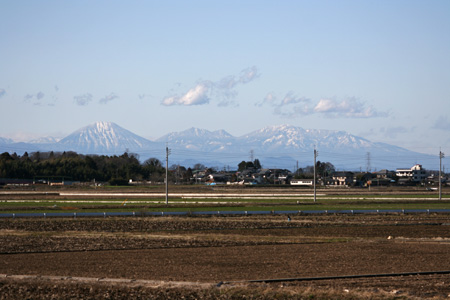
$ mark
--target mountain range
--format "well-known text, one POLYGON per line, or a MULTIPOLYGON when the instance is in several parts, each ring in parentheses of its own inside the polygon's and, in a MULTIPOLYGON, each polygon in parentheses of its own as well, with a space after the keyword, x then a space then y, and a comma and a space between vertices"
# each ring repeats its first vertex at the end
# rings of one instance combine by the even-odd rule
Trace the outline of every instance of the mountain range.
POLYGON ((422 164, 425 168, 437 170, 439 161, 435 156, 416 152, 384 143, 372 142, 364 138, 355 136, 343 131, 308 129, 288 125, 270 126, 249 133, 236 138, 224 130, 210 131, 205 129, 191 128, 184 131, 171 133, 152 141, 139 136, 111 122, 97 122, 76 131, 60 140, 49 137, 26 143, 18 143, 6 138, 0 138, 0 152, 15 152, 20 155, 25 152, 46 151, 73 151, 84 154, 119 155, 128 152, 137 154, 142 161, 151 157, 156 157, 164 162, 166 154, 166 147, 170 148, 169 163, 182 165, 187 167, 199 163, 220 169, 226 168, 235 169, 239 162, 258 158, 263 166, 267 168, 285 168, 293 170, 298 166, 302 167, 313 164, 315 148, 318 152, 317 160, 331 162, 338 170, 375 170, 385 169, 394 170, 398 168, 410 167, 417 163, 422 164))

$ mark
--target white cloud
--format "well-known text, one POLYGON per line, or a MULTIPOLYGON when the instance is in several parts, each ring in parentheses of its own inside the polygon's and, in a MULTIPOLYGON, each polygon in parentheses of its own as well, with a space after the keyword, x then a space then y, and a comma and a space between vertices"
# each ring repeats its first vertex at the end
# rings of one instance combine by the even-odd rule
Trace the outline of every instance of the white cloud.
POLYGON ((74 99, 77 105, 84 106, 88 105, 92 100, 92 96, 93 97, 90 93, 86 93, 81 95, 75 96, 74 95, 74 99))
POLYGON ((32 99, 34 96, 35 95, 29 94, 28 94, 24 96, 24 101, 28 101, 32 99))
MULTIPOLYGON (((34 98, 35 96, 37 100, 42 100, 40 99, 44 98, 45 94, 42 92, 37 93, 36 95, 32 94, 26 94, 24 98, 23 96, 23 100, 27 102, 34 98)), ((38 103, 34 103, 35 106, 38 103)))
POLYGON ((261 102, 255 103, 255 106, 262 107, 264 105, 277 106, 277 104, 275 104, 277 100, 277 99, 273 92, 269 92, 264 98, 261 102))
MULTIPOLYGON (((30 101, 35 98, 37 99, 35 100, 40 100, 44 98, 45 94, 41 91, 36 94, 28 94, 24 96, 24 101, 30 101)), ((36 105, 40 102, 36 102, 36 103, 33 104, 36 105)))
POLYGON ((285 96, 281 101, 280 106, 288 105, 291 104, 295 104, 303 102, 309 102, 309 99, 302 97, 297 97, 292 93, 294 92, 290 92, 285 95, 285 96))
POLYGON ((225 89, 227 90, 235 88, 238 84, 246 84, 252 81, 258 77, 259 77, 259 75, 256 67, 254 66, 249 68, 248 68, 241 71, 240 74, 239 78, 236 78, 236 76, 232 75, 227 76, 215 83, 213 83, 214 86, 219 89, 225 89))
POLYGON ((273 106, 274 110, 273 113, 284 117, 291 118, 301 115, 307 115, 311 113, 311 109, 309 103, 310 99, 303 97, 298 97, 291 91, 286 94, 280 101, 273 92, 268 93, 261 102, 255 104, 256 106, 261 107, 265 105, 273 106))
POLYGON ((312 111, 311 107, 307 104, 300 104, 302 105, 297 105, 293 106, 288 109, 287 109, 282 106, 278 106, 274 108, 274 114, 289 118, 294 118, 300 116, 311 115, 312 111))
POLYGON ((224 100, 220 102, 217 105, 220 107, 231 107, 229 106, 235 107, 239 107, 239 104, 234 101, 228 100, 224 100))
POLYGON ((166 106, 177 105, 183 105, 187 106, 194 105, 201 105, 210 103, 210 101, 213 95, 223 101, 218 102, 218 106, 225 106, 236 105, 235 101, 229 100, 236 97, 238 93, 235 89, 238 85, 246 84, 252 81, 259 76, 256 67, 253 67, 242 70, 239 77, 231 75, 225 77, 216 82, 206 80, 202 81, 185 93, 186 94, 168 96, 162 100, 161 104, 166 106))
POLYGON ((307 103, 311 101, 307 98, 303 97, 298 97, 291 91, 292 92, 288 92, 279 102, 276 96, 273 92, 268 93, 261 102, 255 104, 255 105, 260 107, 267 104, 268 105, 279 108, 290 105, 294 104, 303 103, 307 103))
POLYGON ((243 84, 249 83, 250 82, 259 77, 258 71, 255 65, 252 67, 248 68, 241 71, 240 76, 239 82, 243 84))
POLYGON ((236 76, 231 75, 223 78, 217 82, 216 82, 215 86, 220 89, 231 89, 235 87, 238 82, 235 77, 236 76))
POLYGON ((366 106, 366 104, 354 98, 350 98, 339 102, 335 100, 329 99, 324 99, 320 100, 314 108, 314 112, 323 114, 329 117, 338 118, 336 117, 357 118, 367 118, 387 116, 387 113, 383 112, 379 112, 374 109, 373 106, 366 106))
POLYGON ((180 98, 179 102, 184 105, 196 105, 205 104, 209 102, 209 99, 207 95, 208 95, 209 89, 205 84, 201 83, 196 86, 188 91, 185 95, 180 98))
POLYGON ((150 98, 154 97, 152 95, 143 93, 144 94, 139 94, 138 97, 141 101, 142 100, 146 98, 150 98))
POLYGON ((204 82, 198 84, 183 95, 181 96, 177 96, 167 97, 163 100, 161 104, 166 106, 177 105, 183 105, 187 106, 207 104, 210 101, 208 95, 210 91, 208 84, 204 82))
POLYGON ((111 94, 107 95, 99 100, 99 103, 104 104, 106 104, 111 101, 119 97, 114 93, 109 93, 111 94))
POLYGON ((323 99, 319 101, 319 103, 315 106, 314 111, 317 112, 329 112, 336 109, 336 104, 334 101, 325 99, 323 99))
POLYGON ((260 107, 264 105, 269 105, 274 107, 274 114, 289 117, 294 117, 302 115, 319 114, 332 118, 363 118, 384 117, 388 115, 386 112, 380 112, 374 109, 373 106, 369 106, 355 98, 349 98, 341 101, 337 101, 332 99, 321 99, 315 104, 309 99, 305 97, 297 97, 293 92, 289 92, 280 100, 272 93, 268 93, 263 100, 255 105, 260 107))
POLYGON ((36 95, 36 97, 39 101, 40 100, 46 95, 42 92, 38 92, 36 95))
POLYGON ((277 99, 275 95, 272 93, 268 93, 263 100, 262 104, 267 104, 274 105, 277 99))

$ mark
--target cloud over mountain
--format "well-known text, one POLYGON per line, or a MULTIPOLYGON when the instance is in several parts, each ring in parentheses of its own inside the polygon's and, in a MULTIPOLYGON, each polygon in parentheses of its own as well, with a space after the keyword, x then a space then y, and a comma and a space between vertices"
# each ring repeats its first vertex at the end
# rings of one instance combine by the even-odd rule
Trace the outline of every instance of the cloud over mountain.
POLYGON ((274 107, 279 108, 285 106, 303 103, 304 106, 310 102, 310 99, 304 97, 300 97, 294 94, 294 92, 290 91, 280 100, 278 100, 277 96, 272 92, 268 93, 264 98, 263 100, 255 104, 256 106, 261 107, 265 105, 273 106, 274 107))
POLYGON ((107 95, 99 100, 99 103, 104 104, 106 104, 115 99, 119 97, 114 93, 109 93, 111 94, 107 95))
POLYGON ((44 98, 45 94, 41 91, 37 93, 36 96, 37 99, 40 100, 43 98, 44 98))
POLYGON ((253 67, 247 68, 241 71, 239 76, 229 75, 217 81, 203 80, 199 82, 193 87, 183 94, 179 95, 173 95, 165 97, 162 101, 161 104, 165 106, 180 105, 188 106, 195 105, 202 105, 210 103, 212 96, 214 96, 223 100, 218 103, 219 106, 226 106, 234 103, 230 100, 237 96, 236 86, 249 83, 259 76, 257 69, 254 65, 253 67))
POLYGON ((339 101, 332 99, 321 99, 314 108, 314 112, 323 114, 329 117, 336 118, 340 117, 349 118, 365 118, 380 117, 387 116, 387 113, 383 112, 376 111, 373 106, 367 106, 365 102, 362 102, 355 98, 350 98, 339 101))
POLYGON ((74 99, 77 105, 81 106, 85 106, 89 104, 92 100, 93 96, 89 93, 85 93, 85 94, 74 96, 74 99))
POLYGON ((437 158, 433 156, 419 153, 383 143, 376 143, 343 131, 308 129, 288 125, 270 126, 249 133, 239 137, 235 137, 223 130, 210 131, 203 129, 193 128, 180 132, 171 133, 155 141, 149 141, 113 123, 107 122, 98 122, 78 130, 57 142, 53 142, 49 139, 27 143, 15 143, 10 140, 0 138, 0 152, 5 151, 22 153, 26 151, 73 151, 86 154, 120 154, 128 150, 139 155, 142 160, 152 157, 163 157, 165 153, 165 146, 169 146, 171 150, 170 161, 182 164, 187 161, 216 166, 224 165, 235 166, 248 156, 249 151, 255 153, 257 158, 267 167, 290 168, 299 160, 304 164, 311 164, 313 149, 318 148, 320 160, 332 162, 336 166, 342 169, 356 170, 367 164, 367 153, 371 152, 371 167, 393 169, 418 163, 423 164, 425 168, 435 169, 437 158))
POLYGON ((255 106, 261 107, 267 105, 274 107, 274 114, 292 118, 305 115, 319 114, 329 118, 365 118, 384 117, 388 116, 388 113, 376 110, 372 105, 368 105, 364 102, 356 98, 352 97, 340 101, 333 99, 321 99, 314 104, 309 98, 296 96, 292 91, 288 92, 280 101, 273 92, 268 93, 262 101, 255 103, 255 106))
POLYGON ((198 84, 194 87, 181 96, 175 96, 167 97, 163 100, 161 104, 166 106, 179 105, 189 106, 194 105, 200 105, 209 103, 209 98, 208 96, 210 92, 210 84, 206 81, 198 84))

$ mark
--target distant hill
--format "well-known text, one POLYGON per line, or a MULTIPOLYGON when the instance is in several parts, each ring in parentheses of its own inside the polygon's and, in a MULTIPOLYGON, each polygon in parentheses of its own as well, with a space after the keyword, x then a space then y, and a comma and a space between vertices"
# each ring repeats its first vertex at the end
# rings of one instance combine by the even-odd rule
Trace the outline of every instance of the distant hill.
POLYGON ((409 167, 417 163, 421 164, 428 169, 438 169, 439 163, 437 156, 423 154, 388 144, 372 142, 366 139, 352 135, 343 131, 308 129, 288 125, 270 126, 249 133, 239 137, 235 137, 223 130, 211 131, 204 129, 192 128, 179 132, 170 133, 154 141, 147 140, 111 122, 97 122, 78 130, 59 141, 52 142, 51 138, 31 143, 15 143, 9 139, 0 138, 0 152, 16 152, 20 154, 26 151, 73 151, 85 154, 119 155, 127 151, 138 154, 142 161, 153 156, 164 161, 166 142, 171 150, 170 163, 191 166, 197 162, 211 167, 235 169, 238 163, 251 157, 259 159, 263 167, 274 168, 287 168, 293 170, 298 163, 300 167, 313 164, 313 153, 315 147, 318 151, 319 155, 316 160, 331 162, 338 170, 373 170, 388 169, 393 170, 397 168, 409 167))
MULTIPOLYGON (((188 151, 193 149, 204 152, 204 159, 214 157, 224 163, 233 166, 237 160, 249 160, 251 155, 260 160, 263 166, 272 168, 279 167, 294 169, 298 160, 299 166, 313 165, 313 152, 315 147, 318 151, 319 155, 316 160, 332 162, 340 170, 365 170, 395 169, 401 167, 408 167, 420 163, 429 168, 436 169, 437 160, 434 156, 411 151, 403 148, 383 143, 372 142, 366 139, 352 135, 343 131, 307 129, 288 125, 280 125, 278 126, 269 126, 238 137, 234 137, 228 134, 222 139, 219 134, 205 130, 200 131, 192 128, 187 131, 167 135, 166 139, 174 150, 188 151)), ((164 137, 157 140, 164 142, 164 137)), ((201 156, 195 152, 191 154, 201 156)))
POLYGON ((13 140, 12 140, 8 138, 6 138, 0 137, 0 145, 3 144, 9 144, 13 143, 13 140))
POLYGON ((138 150, 152 147, 154 143, 131 132, 121 127, 114 123, 108 122, 98 122, 82 128, 78 130, 56 143, 60 149, 67 149, 82 153, 115 154, 121 154, 128 150, 129 151, 138 150))
POLYGON ((183 148, 188 150, 207 151, 219 151, 223 149, 227 145, 235 139, 234 137, 224 130, 213 131, 213 132, 203 129, 191 128, 181 132, 176 132, 168 134, 156 140, 156 142, 166 143, 167 142, 172 148, 175 147, 183 148))

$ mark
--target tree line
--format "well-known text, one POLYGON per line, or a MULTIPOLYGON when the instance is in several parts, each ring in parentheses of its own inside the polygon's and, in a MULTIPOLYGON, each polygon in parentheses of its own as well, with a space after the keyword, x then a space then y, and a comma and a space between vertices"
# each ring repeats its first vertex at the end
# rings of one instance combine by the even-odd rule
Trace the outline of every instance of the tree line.
POLYGON ((119 156, 91 155, 84 155, 69 151, 60 153, 61 152, 34 152, 29 154, 26 152, 21 156, 15 154, 4 153, 0 154, 0 178, 24 179, 47 178, 62 178, 69 181, 94 181, 92 180, 107 182, 114 185, 119 185, 127 183, 129 179, 163 181, 165 176, 165 169, 157 158, 151 158, 141 163, 140 162, 137 155, 128 153, 119 156))
MULTIPOLYGON (((90 155, 85 155, 70 151, 60 152, 33 152, 29 154, 26 152, 21 156, 15 153, 11 154, 7 152, 0 154, 0 178, 19 179, 48 179, 87 182, 91 181, 108 182, 112 185, 122 185, 127 184, 129 180, 158 182, 163 183, 165 179, 165 167, 158 158, 150 158, 141 163, 137 154, 126 152, 120 156, 90 155)), ((202 171, 206 175, 217 172, 214 168, 209 168, 198 162, 192 169, 177 165, 172 165, 169 169, 169 182, 190 183, 195 171, 202 171)), ((262 166, 259 159, 252 161, 243 161, 237 165, 238 171, 251 170, 260 170, 262 166)), ((334 166, 330 163, 325 163, 318 161, 316 167, 318 176, 326 176, 334 172, 334 166)), ((298 169, 294 174, 294 178, 312 178, 313 166, 298 169)))

